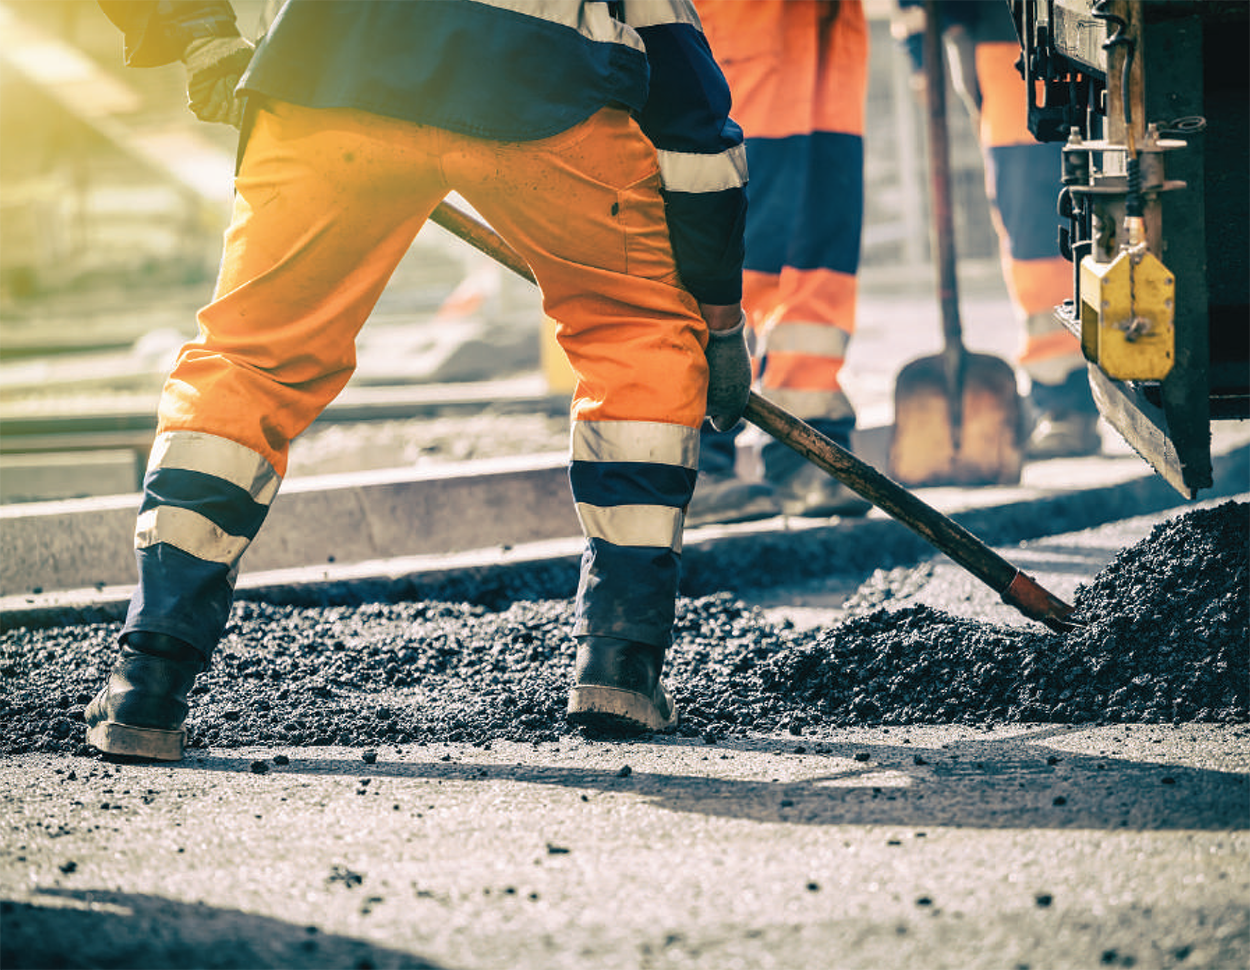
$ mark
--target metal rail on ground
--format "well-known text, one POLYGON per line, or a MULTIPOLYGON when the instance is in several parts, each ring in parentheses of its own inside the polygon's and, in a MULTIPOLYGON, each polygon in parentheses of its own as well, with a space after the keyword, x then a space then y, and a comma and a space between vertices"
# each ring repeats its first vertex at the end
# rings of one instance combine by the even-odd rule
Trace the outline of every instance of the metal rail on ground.
MULTIPOLYGON (((135 485, 139 488, 157 422, 154 398, 131 396, 119 399, 95 399, 24 402, 0 407, 0 456, 53 455, 107 451, 128 451, 134 455, 135 485)), ((482 382, 376 387, 349 387, 323 413, 313 425, 319 429, 334 424, 426 419, 449 414, 506 413, 566 414, 568 407, 568 395, 552 393, 541 373, 482 382)))

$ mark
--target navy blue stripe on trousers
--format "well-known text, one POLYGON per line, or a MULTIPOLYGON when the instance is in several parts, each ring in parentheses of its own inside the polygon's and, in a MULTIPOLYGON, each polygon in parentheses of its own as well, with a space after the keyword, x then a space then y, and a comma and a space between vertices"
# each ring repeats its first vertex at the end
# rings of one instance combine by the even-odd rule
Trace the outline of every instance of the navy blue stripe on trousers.
POLYGON ((1051 258, 1059 256, 1057 199, 1061 186, 1062 144, 1057 142, 989 147, 988 152, 990 165, 989 184, 1008 239, 1010 256, 1018 260, 1051 258))
POLYGON ((134 630, 166 634, 190 644, 209 660, 227 625, 232 605, 236 572, 234 566, 202 560, 172 545, 159 543, 135 551, 140 581, 131 599, 122 635, 134 630))
POLYGON ((850 275, 858 273, 863 213, 863 139, 859 135, 837 132, 817 132, 780 138, 746 138, 749 181, 746 190, 748 205, 745 270, 777 274, 785 267, 806 270, 826 269, 850 275))
POLYGON ((571 487, 576 501, 601 506, 634 505, 661 505, 680 509, 689 501, 695 482, 695 473, 692 469, 671 465, 618 461, 589 462, 573 460, 570 465, 569 474, 571 487))
POLYGON ((245 489, 208 473, 179 468, 158 468, 147 472, 144 479, 144 494, 140 513, 162 506, 185 508, 195 512, 212 522, 230 535, 255 537, 268 511, 268 506, 255 501, 245 489))

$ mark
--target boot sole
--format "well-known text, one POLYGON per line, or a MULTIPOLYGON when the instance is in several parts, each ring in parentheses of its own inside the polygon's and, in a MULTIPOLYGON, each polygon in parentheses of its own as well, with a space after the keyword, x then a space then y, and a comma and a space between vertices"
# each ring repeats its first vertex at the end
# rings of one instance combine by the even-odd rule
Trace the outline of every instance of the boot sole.
POLYGON ((121 756, 163 761, 177 761, 182 759, 186 729, 173 731, 132 726, 109 721, 105 721, 90 728, 87 733, 87 742, 104 753, 121 756))
POLYGON ((671 714, 666 719, 651 699, 638 692, 603 686, 576 686, 571 689, 567 713, 569 723, 607 734, 622 735, 670 731, 677 725, 677 712, 675 706, 671 706, 671 714))

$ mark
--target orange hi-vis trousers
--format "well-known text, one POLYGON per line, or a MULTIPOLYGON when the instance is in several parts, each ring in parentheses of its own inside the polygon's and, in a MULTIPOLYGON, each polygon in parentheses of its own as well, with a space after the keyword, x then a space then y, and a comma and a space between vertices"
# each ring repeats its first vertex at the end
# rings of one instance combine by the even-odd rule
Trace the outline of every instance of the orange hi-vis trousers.
POLYGON ((541 284, 544 311, 560 323, 559 340, 579 376, 573 412, 581 420, 652 420, 698 427, 706 401, 705 328, 692 297, 680 288, 667 234, 654 149, 624 112, 606 110, 579 127, 540 142, 488 142, 361 112, 314 110, 279 103, 258 113, 236 184, 236 200, 213 302, 199 312, 200 338, 185 348, 165 389, 160 412, 161 431, 188 427, 223 435, 258 452, 283 475, 289 444, 343 388, 355 368, 355 337, 428 215, 448 192, 455 189, 524 257, 541 284))
POLYGON ((756 335, 761 390, 772 400, 806 419, 853 419, 853 410, 841 387, 839 376, 855 325, 858 269, 863 217, 863 144, 869 44, 864 10, 859 0, 784 0, 701 0, 698 7, 705 34, 728 80, 733 98, 733 115, 745 134, 749 172, 743 304, 756 335))
POLYGON ((577 378, 572 406, 571 481, 587 544, 574 631, 668 645, 676 593, 684 512, 693 489, 707 385, 706 328, 693 298, 679 283, 665 220, 656 152, 626 111, 606 108, 563 134, 531 142, 497 143, 352 110, 318 110, 270 102, 254 113, 236 181, 236 195, 214 298, 199 314, 199 336, 184 347, 160 397, 158 438, 149 464, 136 538, 140 578, 124 631, 145 630, 179 637, 209 656, 227 621, 239 559, 258 530, 285 472, 289 445, 345 386, 355 367, 355 338, 429 213, 449 191, 457 191, 523 256, 539 281, 545 314, 558 321, 558 336, 577 378))

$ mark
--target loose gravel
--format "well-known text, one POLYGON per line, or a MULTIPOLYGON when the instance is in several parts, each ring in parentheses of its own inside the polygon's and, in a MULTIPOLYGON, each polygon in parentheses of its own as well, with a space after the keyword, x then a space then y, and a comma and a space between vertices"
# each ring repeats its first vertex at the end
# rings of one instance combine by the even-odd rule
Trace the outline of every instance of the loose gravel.
MULTIPOLYGON (((1248 700, 1250 505, 1229 502, 1178 516, 1120 554, 1074 597, 1081 630, 1061 636, 1039 626, 1005 626, 959 617, 922 605, 872 606, 834 626, 800 630, 726 594, 682 599, 666 672, 683 714, 678 733, 711 741, 754 732, 810 733, 857 725, 1138 722, 1245 722, 1248 700)), ((347 745, 556 740, 572 731, 563 720, 573 652, 568 599, 535 599, 492 604, 428 601, 310 608, 240 601, 211 669, 193 689, 188 747, 347 745)), ((81 714, 114 660, 118 623, 11 630, 0 641, 0 752, 89 753, 81 714)))

